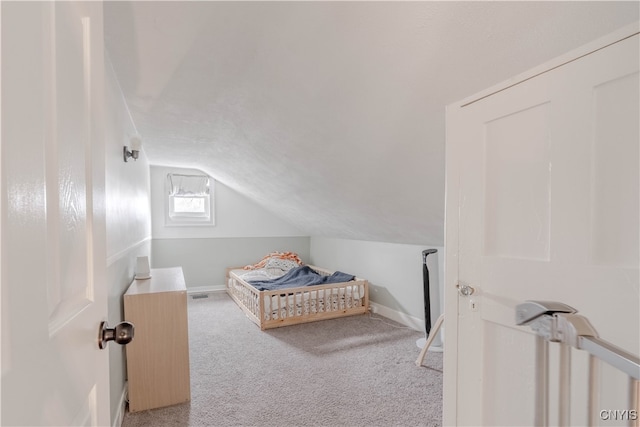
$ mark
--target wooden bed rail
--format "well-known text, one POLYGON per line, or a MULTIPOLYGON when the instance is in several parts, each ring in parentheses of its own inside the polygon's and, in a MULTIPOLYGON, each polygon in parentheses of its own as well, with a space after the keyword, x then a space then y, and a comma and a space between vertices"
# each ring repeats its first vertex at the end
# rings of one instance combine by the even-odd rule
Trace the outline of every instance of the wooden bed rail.
MULTIPOLYGON (((369 307, 369 296, 368 281, 358 278, 348 282, 264 291, 259 291, 245 281, 231 269, 227 269, 228 280, 226 284, 228 293, 251 320, 259 326, 262 330, 296 324, 366 313, 369 307)), ((322 275, 332 275, 330 271, 316 267, 309 266, 322 275)))

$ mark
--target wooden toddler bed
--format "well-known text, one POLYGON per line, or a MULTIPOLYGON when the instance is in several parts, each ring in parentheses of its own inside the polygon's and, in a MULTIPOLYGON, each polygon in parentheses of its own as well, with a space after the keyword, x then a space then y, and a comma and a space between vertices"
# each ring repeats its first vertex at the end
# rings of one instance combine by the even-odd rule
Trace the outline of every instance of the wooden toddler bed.
MULTIPOLYGON (((247 273, 246 269, 238 268, 227 268, 226 291, 251 320, 263 330, 296 324, 366 313, 369 308, 369 297, 368 282, 357 277, 353 280, 342 282, 307 286, 260 290, 242 277, 247 273)), ((306 266, 322 276, 330 276, 335 273, 313 266, 306 266)))

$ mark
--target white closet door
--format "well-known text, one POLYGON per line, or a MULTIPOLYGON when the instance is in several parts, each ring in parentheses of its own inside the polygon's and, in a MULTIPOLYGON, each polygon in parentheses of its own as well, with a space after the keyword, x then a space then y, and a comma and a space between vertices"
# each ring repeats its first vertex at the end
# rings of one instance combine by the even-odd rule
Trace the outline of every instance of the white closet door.
MULTIPOLYGON (((445 425, 535 425, 535 338, 528 327, 515 327, 515 306, 527 300, 559 301, 571 306, 589 319, 601 337, 636 355, 640 354, 639 275, 639 92, 639 47, 637 29, 631 29, 623 36, 634 35, 583 57, 584 49, 572 57, 573 61, 486 97, 450 106, 447 111, 446 315, 445 425), (458 294, 456 284, 469 285, 476 290, 470 297, 458 294)), ((573 425, 586 425, 586 358, 574 351, 572 362, 573 377, 570 416, 573 425)), ((626 377, 603 367, 600 409, 629 409, 626 377)), ((558 420, 557 351, 551 348, 549 421, 553 426, 558 420)), ((611 38, 591 47, 592 51, 611 43, 611 38)), ((610 419, 602 424, 614 425, 610 419)))

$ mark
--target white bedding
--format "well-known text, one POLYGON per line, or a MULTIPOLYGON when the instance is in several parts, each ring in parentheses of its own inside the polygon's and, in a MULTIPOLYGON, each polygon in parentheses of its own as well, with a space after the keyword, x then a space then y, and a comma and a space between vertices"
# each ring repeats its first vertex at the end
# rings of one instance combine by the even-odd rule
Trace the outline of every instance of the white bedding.
POLYGON ((247 282, 257 280, 269 280, 279 278, 287 272, 280 269, 274 268, 265 269, 243 270, 233 270, 237 275, 247 282))

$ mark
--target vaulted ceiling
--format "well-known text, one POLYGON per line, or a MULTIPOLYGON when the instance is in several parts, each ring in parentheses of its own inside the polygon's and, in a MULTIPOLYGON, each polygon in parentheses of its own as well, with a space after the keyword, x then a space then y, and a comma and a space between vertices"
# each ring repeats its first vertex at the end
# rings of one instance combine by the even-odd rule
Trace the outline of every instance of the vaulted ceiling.
POLYGON ((444 200, 445 106, 515 75, 639 19, 638 2, 428 2, 183 2, 104 2, 107 52, 151 164, 198 168, 295 225, 310 235, 426 245, 444 244, 444 200))

